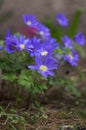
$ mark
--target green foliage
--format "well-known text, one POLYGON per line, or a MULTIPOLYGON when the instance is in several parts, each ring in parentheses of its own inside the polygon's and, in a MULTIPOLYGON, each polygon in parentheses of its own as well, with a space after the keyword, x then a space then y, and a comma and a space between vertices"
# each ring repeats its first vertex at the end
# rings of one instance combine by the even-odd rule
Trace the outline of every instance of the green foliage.
POLYGON ((77 97, 81 97, 82 95, 80 91, 78 90, 77 85, 77 79, 74 75, 74 78, 73 76, 70 78, 65 77, 65 75, 63 76, 57 74, 55 77, 49 80, 49 84, 51 85, 55 85, 56 87, 56 85, 67 89, 70 93, 71 94, 75 95, 77 97))
POLYGON ((22 70, 19 77, 17 82, 19 83, 17 84, 24 86, 29 92, 34 85, 33 82, 33 78, 31 76, 29 71, 27 70, 22 70))
POLYGON ((52 21, 49 17, 45 17, 45 19, 44 24, 48 27, 50 28, 52 36, 56 38, 58 41, 59 42, 61 42, 60 39, 63 35, 64 37, 64 33, 66 36, 66 34, 70 36, 72 38, 77 32, 80 19, 83 12, 83 8, 81 7, 79 7, 76 11, 73 17, 73 19, 71 19, 70 26, 69 27, 65 29, 66 28, 63 29, 62 27, 55 25, 54 26, 52 21))
POLYGON ((28 92, 29 92, 33 95, 37 94, 38 93, 43 93, 46 88, 47 90, 47 88, 44 82, 43 83, 38 81, 37 83, 36 77, 34 80, 31 73, 31 71, 25 70, 23 71, 21 71, 21 73, 19 77, 17 82, 19 83, 17 84, 24 86, 26 90, 27 88, 28 92))
POLYGON ((28 55, 29 54, 25 54, 24 52, 19 53, 15 53, 11 54, 11 55, 5 52, 4 51, 0 58, 0 63, 1 61, 0 68, 4 71, 2 72, 7 72, 5 73, 10 72, 20 72, 24 67, 25 69, 27 64, 29 63, 27 62, 31 60, 28 55))
POLYGON ((71 93, 77 97, 81 97, 81 93, 78 89, 77 86, 76 82, 77 83, 75 76, 73 77, 71 77, 69 81, 68 79, 64 81, 64 85, 66 85, 64 87, 68 88, 71 93))
POLYGON ((44 90, 48 89, 47 88, 46 84, 41 82, 39 83, 35 82, 33 91, 32 92, 33 95, 38 93, 41 94, 39 93, 44 94, 44 90))
MULTIPOLYGON (((44 92, 49 86, 50 85, 55 86, 53 85, 61 86, 65 88, 74 95, 80 98, 81 94, 78 90, 76 86, 77 86, 76 82, 77 82, 75 77, 71 77, 70 79, 66 78, 64 77, 66 76, 58 75, 60 74, 56 72, 56 76, 53 77, 55 78, 51 78, 50 76, 49 80, 44 78, 45 77, 40 76, 37 72, 30 70, 27 67, 29 63, 34 64, 34 60, 26 53, 28 52, 22 51, 16 53, 8 54, 7 52, 3 51, 2 52, 0 58, 0 69, 2 76, 2 80, 8 82, 13 85, 16 83, 17 88, 20 89, 22 85, 26 91, 27 91, 30 96, 34 96, 34 97, 38 94, 44 94, 44 92)), ((66 31, 61 27, 59 27, 55 25, 53 27, 53 24, 50 18, 48 16, 46 19, 44 23, 45 23, 45 25, 49 27, 51 32, 51 36, 56 38, 59 43, 60 41, 60 45, 62 44, 61 39, 61 37, 65 35, 70 35, 68 36, 73 37, 77 31, 78 26, 80 18, 82 11, 82 9, 78 9, 75 14, 73 19, 71 23, 71 27, 66 29, 68 30, 66 31)), ((64 53, 70 54, 69 48, 68 50, 66 47, 65 52, 59 47, 56 51, 55 53, 60 54, 66 54, 64 53)), ((80 53, 83 58, 85 54, 83 50, 80 46, 75 44, 75 49, 80 53)), ((6 20, 6 15, 8 18, 9 11, 8 14, 2 15, 4 16, 0 18, 0 23, 1 25, 3 21, 6 20)), ((1 39, 0 41, 0 45, 3 45, 4 42, 1 39)), ((20 34, 18 33, 15 35, 19 36, 20 34)), ((2 6, 3 2, 1 1, 0 1, 2 6)), ((60 68, 59 65, 58 63, 58 68, 60 68)), ((20 99, 18 95, 17 97, 20 99)))
POLYGON ((86 55, 84 49, 79 45, 75 43, 74 46, 75 48, 83 59, 85 59, 86 57, 86 55))
MULTIPOLYGON (((83 11, 83 8, 81 7, 79 7, 76 11, 73 17, 73 19, 71 19, 70 26, 67 28, 66 29, 59 26, 57 28, 57 25, 53 25, 53 24, 52 20, 48 17, 46 19, 44 23, 46 23, 44 24, 50 28, 52 37, 55 37, 60 44, 60 45, 62 44, 61 37, 65 35, 67 35, 71 38, 73 38, 76 33, 77 33, 78 29, 79 22, 83 11)), ((59 75, 59 73, 56 73, 54 78, 51 78, 50 76, 49 80, 49 84, 53 86, 61 86, 69 90, 71 94, 75 95, 77 97, 81 97, 82 95, 80 91, 79 91, 77 87, 77 84, 78 80, 77 82, 76 77, 71 77, 69 80, 68 76, 66 79, 65 75, 63 76, 64 75, 59 75)), ((81 57, 81 58, 85 58, 86 56, 84 49, 79 45, 75 43, 74 42, 74 46, 76 50, 77 50, 81 57)), ((56 50, 55 50, 57 54, 64 54, 64 53, 60 47, 56 50)), ((65 55, 66 53, 69 54, 70 52, 67 48, 65 51, 65 55)), ((67 69, 67 67, 69 66, 65 65, 67 69)), ((82 76, 82 73, 79 74, 82 76)), ((58 68, 61 69, 61 67, 58 68)), ((79 71, 80 73, 80 70, 79 71)))
POLYGON ((45 17, 45 19, 43 23, 49 28, 52 29, 53 27, 53 23, 50 18, 51 17, 46 16, 48 17, 45 17))
POLYGON ((13 73, 4 73, 6 74, 2 75, 2 79, 5 80, 12 82, 16 80, 17 78, 17 76, 13 73))
POLYGON ((79 7, 81 8, 78 8, 75 14, 71 23, 70 30, 69 28, 69 33, 70 37, 73 37, 77 32, 80 19, 81 15, 83 11, 83 8, 79 7))
MULTIPOLYGON (((16 53, 11 54, 11 55, 5 52, 2 52, 2 54, 0 58, 0 66, 2 77, 2 79, 5 83, 5 81, 9 83, 10 84, 12 84, 12 88, 15 83, 18 90, 19 88, 20 90, 22 85, 23 86, 25 90, 26 91, 27 91, 29 95, 31 95, 30 99, 33 95, 39 94, 43 94, 45 92, 43 91, 47 89, 46 81, 48 80, 46 80, 36 72, 32 71, 27 68, 28 64, 29 63, 33 62, 26 52, 22 52, 16 53)), ((16 102, 17 101, 21 98, 19 97, 20 91, 19 93, 17 89, 16 98, 16 102)), ((3 43, 2 40, 1 43, 3 43)), ((15 94, 15 89, 14 92, 15 94)))

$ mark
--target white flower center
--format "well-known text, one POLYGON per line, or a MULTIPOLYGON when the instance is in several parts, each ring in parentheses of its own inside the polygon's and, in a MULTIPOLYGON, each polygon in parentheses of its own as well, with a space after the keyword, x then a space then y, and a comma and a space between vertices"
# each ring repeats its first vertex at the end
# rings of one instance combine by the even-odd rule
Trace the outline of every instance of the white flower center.
POLYGON ((73 57, 70 53, 68 56, 72 61, 73 57))
POLYGON ((40 68, 41 71, 46 72, 48 70, 47 66, 43 65, 41 65, 40 68))
POLYGON ((27 24, 28 25, 30 26, 31 25, 31 21, 28 21, 27 24))
POLYGON ((44 32, 42 31, 40 31, 40 35, 44 35, 44 32))
POLYGON ((24 44, 20 44, 20 48, 23 49, 25 48, 25 45, 24 44))
POLYGON ((41 52, 42 57, 43 56, 46 56, 48 53, 48 51, 45 51, 41 52))

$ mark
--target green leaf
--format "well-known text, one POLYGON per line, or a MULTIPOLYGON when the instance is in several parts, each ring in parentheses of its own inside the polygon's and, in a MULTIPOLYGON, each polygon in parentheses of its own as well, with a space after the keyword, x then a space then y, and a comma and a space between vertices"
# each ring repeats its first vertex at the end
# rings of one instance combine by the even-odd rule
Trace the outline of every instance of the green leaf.
POLYGON ((2 75, 2 79, 7 80, 12 82, 16 80, 17 78, 17 76, 13 73, 6 73, 2 75))
POLYGON ((13 130, 17 130, 14 125, 10 124, 10 126, 11 126, 13 130))
POLYGON ((46 16, 44 22, 43 22, 47 27, 52 28, 53 26, 52 19, 51 21, 50 17, 46 16))
POLYGON ((73 86, 72 88, 71 86, 71 90, 72 94, 73 94, 78 97, 81 97, 81 94, 77 88, 73 86))
POLYGON ((29 72, 30 71, 25 71, 27 70, 23 71, 22 71, 20 75, 18 80, 18 84, 22 85, 23 86, 27 89, 32 88, 30 87, 34 86, 32 77, 31 76, 29 72))
POLYGON ((34 85, 34 89, 33 87, 32 93, 33 95, 39 93, 39 94, 43 94, 44 92, 45 89, 46 91, 47 87, 45 84, 45 83, 40 82, 40 83, 35 82, 34 85))
POLYGON ((58 47, 56 51, 57 54, 63 54, 63 50, 62 49, 58 47))
POLYGON ((74 45, 75 48, 78 52, 82 58, 86 58, 86 54, 84 50, 84 48, 81 48, 83 47, 77 44, 75 42, 74 45))
POLYGON ((83 8, 80 7, 80 9, 79 7, 75 14, 70 27, 69 31, 69 35, 71 38, 76 34, 78 27, 81 15, 83 11, 83 8))

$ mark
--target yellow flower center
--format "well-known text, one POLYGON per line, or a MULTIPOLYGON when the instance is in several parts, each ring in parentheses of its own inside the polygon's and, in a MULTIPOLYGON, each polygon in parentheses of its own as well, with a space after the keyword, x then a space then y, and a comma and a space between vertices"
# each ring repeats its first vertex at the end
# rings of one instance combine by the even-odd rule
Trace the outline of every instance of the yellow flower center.
POLYGON ((70 53, 68 56, 72 61, 73 57, 70 53))
POLYGON ((47 51, 43 51, 41 54, 43 56, 45 56, 49 53, 47 51))
POLYGON ((43 65, 41 65, 40 68, 41 71, 46 72, 48 70, 47 66, 43 65))
POLYGON ((44 32, 42 31, 40 31, 40 35, 44 35, 44 32))
POLYGON ((31 25, 31 21, 28 21, 27 24, 28 25, 30 26, 31 25))
POLYGON ((23 49, 25 48, 25 45, 24 44, 20 44, 20 48, 23 49))

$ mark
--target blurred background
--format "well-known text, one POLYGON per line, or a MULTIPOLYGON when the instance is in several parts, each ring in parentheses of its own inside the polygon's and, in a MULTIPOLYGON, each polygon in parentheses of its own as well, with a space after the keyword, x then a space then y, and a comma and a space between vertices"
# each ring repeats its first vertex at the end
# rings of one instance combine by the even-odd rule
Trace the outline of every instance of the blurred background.
POLYGON ((24 25, 23 22, 22 18, 22 14, 32 14, 36 16, 40 21, 41 23, 45 18, 46 16, 50 16, 54 23, 56 22, 56 14, 60 12, 64 13, 67 17, 71 20, 72 17, 75 13, 78 8, 83 8, 83 12, 80 19, 79 26, 80 31, 86 32, 85 28, 86 24, 85 18, 86 16, 86 0, 0 0, 0 35, 1 35, 0 37, 5 34, 6 31, 9 27, 13 32, 17 32, 17 31, 20 27, 24 25))

